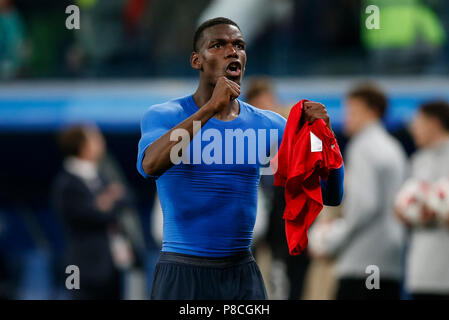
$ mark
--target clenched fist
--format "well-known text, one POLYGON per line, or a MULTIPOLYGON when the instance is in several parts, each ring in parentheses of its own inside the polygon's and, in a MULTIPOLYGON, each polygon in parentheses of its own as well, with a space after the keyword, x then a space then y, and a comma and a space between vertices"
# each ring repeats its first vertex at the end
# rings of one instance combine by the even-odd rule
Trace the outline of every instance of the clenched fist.
POLYGON ((223 76, 218 79, 218 80, 214 89, 210 102, 213 107, 215 113, 219 112, 229 104, 229 102, 237 98, 240 94, 240 86, 233 81, 223 76))
POLYGON ((309 123, 313 123, 314 121, 319 119, 323 119, 326 124, 331 131, 330 119, 326 109, 324 105, 318 102, 306 101, 303 105, 303 111, 302 120, 304 124, 307 120, 309 123))

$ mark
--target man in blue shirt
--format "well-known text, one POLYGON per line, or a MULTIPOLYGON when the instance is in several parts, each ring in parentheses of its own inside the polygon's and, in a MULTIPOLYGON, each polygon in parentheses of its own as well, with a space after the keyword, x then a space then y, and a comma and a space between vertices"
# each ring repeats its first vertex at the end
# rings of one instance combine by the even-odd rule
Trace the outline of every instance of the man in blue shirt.
MULTIPOLYGON (((137 163, 138 172, 146 178, 155 179, 164 216, 162 251, 155 271, 151 299, 266 299, 267 295, 261 274, 249 250, 257 211, 257 188, 261 173, 269 172, 268 161, 276 152, 281 142, 286 120, 274 112, 258 109, 238 99, 240 92, 240 84, 246 65, 245 42, 237 24, 227 18, 217 18, 206 21, 198 28, 194 37, 194 49, 190 61, 193 68, 199 71, 200 79, 196 92, 192 95, 149 107, 142 120, 137 163)), ((327 185, 323 185, 324 199, 335 197, 333 205, 340 203, 342 191, 342 169, 331 175, 327 185)), ((306 122, 323 118, 330 128, 329 118, 323 105, 309 102, 304 113, 306 122)))

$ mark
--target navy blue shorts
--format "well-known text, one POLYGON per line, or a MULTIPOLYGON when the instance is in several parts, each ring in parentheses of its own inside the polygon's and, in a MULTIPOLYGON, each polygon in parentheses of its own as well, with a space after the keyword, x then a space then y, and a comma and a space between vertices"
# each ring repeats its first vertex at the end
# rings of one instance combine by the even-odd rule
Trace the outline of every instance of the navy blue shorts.
POLYGON ((260 271, 250 251, 228 257, 220 258, 201 257, 169 252, 161 252, 158 262, 155 269, 151 298, 155 300, 267 300, 267 295, 265 285, 260 271))

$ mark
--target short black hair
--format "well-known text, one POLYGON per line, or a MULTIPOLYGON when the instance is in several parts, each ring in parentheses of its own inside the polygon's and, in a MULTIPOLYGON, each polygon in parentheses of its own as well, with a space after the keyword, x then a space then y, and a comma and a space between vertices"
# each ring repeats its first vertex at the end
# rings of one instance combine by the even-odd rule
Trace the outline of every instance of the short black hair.
POLYGON ((386 111, 388 103, 387 98, 383 91, 374 84, 372 83, 365 83, 358 86, 349 92, 348 97, 351 98, 357 98, 362 100, 368 107, 376 112, 380 118, 383 118, 386 111))
POLYGON ((441 124, 445 131, 449 132, 449 104, 447 101, 441 100, 437 100, 439 101, 433 101, 425 103, 420 106, 419 111, 428 116, 437 119, 441 124))
POLYGON ((199 41, 200 40, 204 30, 205 30, 216 25, 223 24, 232 25, 236 27, 240 30, 240 27, 233 21, 227 18, 223 17, 215 17, 217 18, 210 19, 202 23, 197 29, 194 34, 193 41, 193 51, 195 52, 199 51, 197 46, 199 41))

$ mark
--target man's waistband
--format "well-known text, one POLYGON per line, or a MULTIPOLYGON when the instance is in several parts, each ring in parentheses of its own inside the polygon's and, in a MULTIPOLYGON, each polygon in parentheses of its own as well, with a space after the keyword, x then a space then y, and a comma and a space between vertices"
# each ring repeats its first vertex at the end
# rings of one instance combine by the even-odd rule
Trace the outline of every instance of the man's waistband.
POLYGON ((209 257, 195 256, 184 254, 172 252, 167 252, 161 251, 159 258, 158 263, 176 263, 197 266, 217 268, 226 268, 251 262, 256 261, 250 251, 241 252, 234 255, 229 256, 225 257, 209 257))

